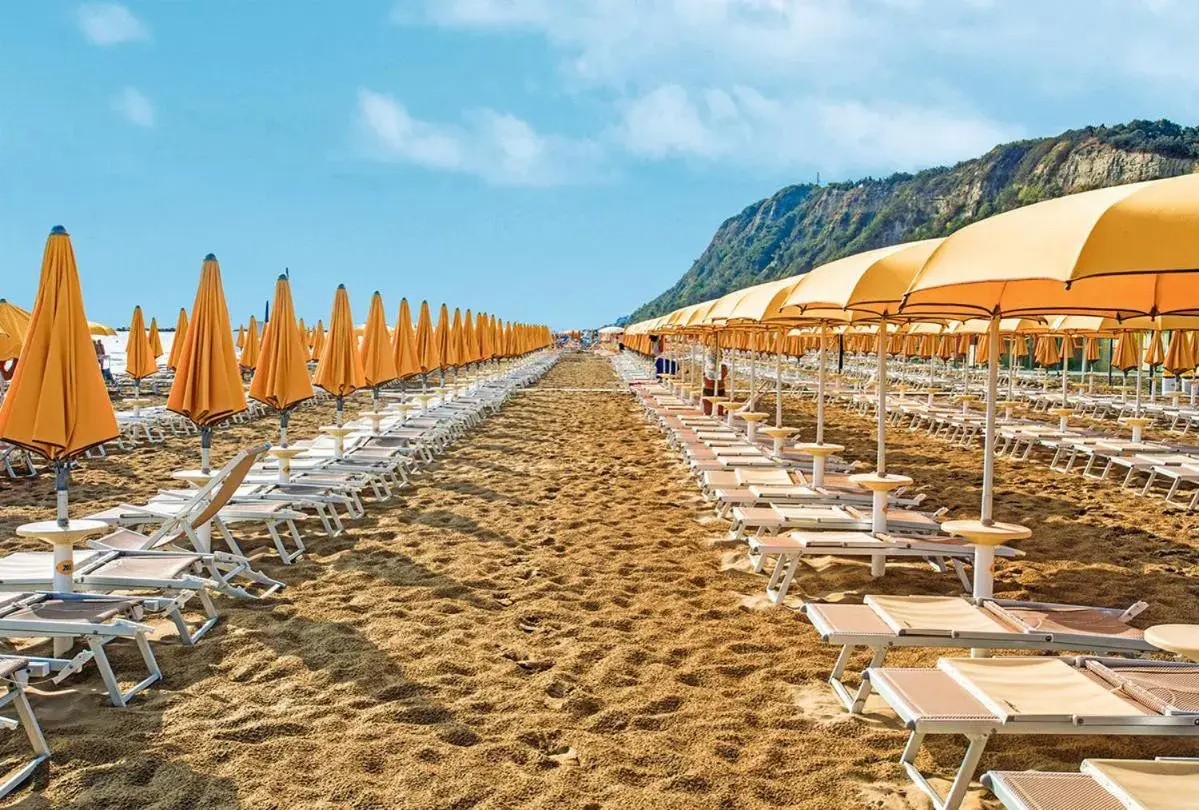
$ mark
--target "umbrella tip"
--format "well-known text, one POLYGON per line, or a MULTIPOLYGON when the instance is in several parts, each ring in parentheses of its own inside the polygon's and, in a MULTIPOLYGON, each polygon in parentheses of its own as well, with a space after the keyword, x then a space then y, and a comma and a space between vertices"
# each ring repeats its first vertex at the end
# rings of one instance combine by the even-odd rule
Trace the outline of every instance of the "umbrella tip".
POLYGON ((204 257, 204 261, 215 261, 216 257, 214 253, 209 253, 204 257))
POLYGON ((50 234, 55 235, 66 235, 67 232, 64 226, 60 225, 56 225, 51 228, 50 234))
POLYGON ((288 280, 288 276, 286 274, 282 273, 278 276, 278 281, 284 281, 288 280))
POLYGON ((345 284, 343 283, 338 285, 337 289, 342 290, 346 289, 345 284))

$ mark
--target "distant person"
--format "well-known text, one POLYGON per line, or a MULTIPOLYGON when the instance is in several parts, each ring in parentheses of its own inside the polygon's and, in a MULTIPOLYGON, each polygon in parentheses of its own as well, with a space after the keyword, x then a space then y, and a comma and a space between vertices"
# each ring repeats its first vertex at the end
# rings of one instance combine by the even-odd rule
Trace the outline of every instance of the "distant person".
POLYGON ((93 343, 98 363, 101 369, 102 375, 107 384, 115 382, 112 373, 108 366, 108 357, 102 341, 96 338, 93 343))

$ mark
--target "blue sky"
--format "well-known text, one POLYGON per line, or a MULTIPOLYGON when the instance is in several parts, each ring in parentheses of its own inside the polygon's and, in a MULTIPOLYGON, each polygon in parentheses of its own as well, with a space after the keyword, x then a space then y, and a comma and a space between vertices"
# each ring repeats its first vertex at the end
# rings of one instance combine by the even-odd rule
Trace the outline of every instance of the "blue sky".
POLYGON ((667 288, 699 255, 722 220, 787 183, 913 170, 977 155, 998 142, 1139 117, 1194 122, 1199 104, 1199 4, 1180 0, 410 0, 81 3, 15 0, 0 9, 0 241, 5 253, 0 296, 30 305, 45 236, 59 222, 72 232, 90 318, 123 325, 135 302, 166 323, 191 302, 203 254, 219 255, 234 320, 260 310, 278 271, 291 268, 298 312, 309 320, 326 317, 336 283, 348 284, 358 320, 364 319, 370 291, 380 289, 392 318, 402 295, 565 328, 602 325, 667 288))

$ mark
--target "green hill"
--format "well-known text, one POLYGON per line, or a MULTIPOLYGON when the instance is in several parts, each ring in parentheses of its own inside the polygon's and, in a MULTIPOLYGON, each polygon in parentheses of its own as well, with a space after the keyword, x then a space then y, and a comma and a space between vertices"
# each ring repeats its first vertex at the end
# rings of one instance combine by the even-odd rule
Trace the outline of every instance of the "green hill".
POLYGON ((849 254, 902 241, 942 236, 983 217, 1044 199, 1093 188, 1190 173, 1199 165, 1199 128, 1139 120, 1127 124, 1070 130, 1055 137, 1026 140, 997 146, 983 156, 948 167, 821 186, 799 185, 786 187, 724 222, 703 254, 673 287, 635 311, 630 318, 635 322, 747 286, 808 271, 814 267, 849 254))

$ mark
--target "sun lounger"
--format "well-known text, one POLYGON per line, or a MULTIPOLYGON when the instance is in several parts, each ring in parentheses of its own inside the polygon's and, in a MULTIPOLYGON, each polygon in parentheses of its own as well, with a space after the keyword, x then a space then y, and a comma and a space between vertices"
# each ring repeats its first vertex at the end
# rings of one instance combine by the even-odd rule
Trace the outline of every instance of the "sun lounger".
POLYGON ((182 620, 179 615, 181 604, 186 598, 147 598, 80 593, 66 594, 38 592, 7 594, 0 597, 0 638, 82 639, 88 648, 69 659, 33 658, 55 674, 54 681, 59 682, 91 662, 96 664, 113 705, 123 707, 137 694, 161 679, 162 675, 147 639, 153 628, 140 621, 145 613, 164 615, 179 624, 182 620), (121 689, 105 647, 116 640, 131 640, 137 646, 148 675, 125 691, 121 689))
MULTIPOLYGON (((823 556, 870 558, 874 577, 883 575, 887 561, 894 559, 925 560, 937 570, 944 571, 951 565, 966 588, 971 586, 962 566, 974 560, 975 548, 959 539, 947 536, 903 536, 887 533, 873 533, 866 531, 797 531, 774 537, 749 537, 750 559, 756 572, 762 571, 768 558, 777 558, 767 586, 767 595, 776 605, 783 600, 803 557, 823 556)), ((996 556, 1008 558, 1022 556, 1021 552, 1006 546, 996 546, 996 556)))
POLYGON ((1087 657, 1051 658, 1020 656, 988 659, 942 658, 935 669, 871 668, 866 671, 873 688, 892 707, 911 733, 900 760, 914 782, 931 798, 937 810, 955 810, 960 806, 989 739, 995 735, 1071 735, 1122 736, 1128 735, 1199 736, 1199 664, 1087 657), (930 735, 965 735, 969 746, 948 790, 943 796, 914 764, 926 737, 930 735))
MULTIPOLYGON (((869 511, 852 504, 824 503, 797 505, 734 506, 731 511, 732 525, 730 532, 731 539, 737 540, 749 533, 758 538, 774 535, 783 530, 815 530, 828 529, 869 531, 872 526, 872 517, 869 511)), ((890 509, 886 511, 888 532, 899 534, 934 534, 940 531, 939 519, 947 510, 929 513, 900 509, 890 509)))
POLYGON ((828 681, 849 712, 859 713, 871 691, 870 681, 862 676, 856 693, 844 684, 844 673, 852 657, 859 649, 870 650, 871 657, 865 669, 882 666, 888 649, 901 647, 1032 650, 1036 651, 1109 653, 1133 656, 1159 650, 1145 640, 1142 631, 1127 624, 1148 605, 1140 601, 1126 610, 1064 604, 994 599, 973 600, 961 597, 935 596, 866 596, 862 604, 807 602, 802 609, 824 642, 842 646, 828 681))
POLYGON ((1159 758, 1152 760, 1084 759, 1078 773, 1030 771, 991 771, 983 776, 983 784, 994 792, 1008 810, 1180 810, 1199 806, 1199 758, 1159 758))

